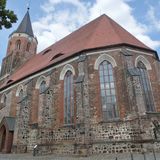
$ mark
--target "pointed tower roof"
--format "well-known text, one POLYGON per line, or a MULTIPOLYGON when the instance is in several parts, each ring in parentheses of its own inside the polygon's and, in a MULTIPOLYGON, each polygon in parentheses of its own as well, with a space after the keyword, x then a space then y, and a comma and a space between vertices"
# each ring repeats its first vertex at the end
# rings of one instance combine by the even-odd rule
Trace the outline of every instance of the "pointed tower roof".
POLYGON ((34 37, 34 36, 31 23, 29 12, 29 11, 28 9, 23 19, 17 29, 14 33, 25 33, 33 37, 34 37))

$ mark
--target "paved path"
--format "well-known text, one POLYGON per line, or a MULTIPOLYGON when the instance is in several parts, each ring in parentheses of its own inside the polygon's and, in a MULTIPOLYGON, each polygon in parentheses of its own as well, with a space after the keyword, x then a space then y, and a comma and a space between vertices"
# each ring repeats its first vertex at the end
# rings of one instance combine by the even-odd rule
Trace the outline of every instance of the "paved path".
MULTIPOLYGON (((54 155, 42 156, 33 157, 31 154, 0 154, 0 160, 116 160, 117 157, 117 160, 132 160, 130 154, 108 155, 103 154, 95 155, 88 157, 77 157, 61 156, 62 157, 54 155)), ((160 160, 160 153, 156 153, 156 159, 154 157, 152 153, 148 154, 146 154, 145 157, 141 154, 134 154, 133 156, 133 160, 156 160, 160 160)))

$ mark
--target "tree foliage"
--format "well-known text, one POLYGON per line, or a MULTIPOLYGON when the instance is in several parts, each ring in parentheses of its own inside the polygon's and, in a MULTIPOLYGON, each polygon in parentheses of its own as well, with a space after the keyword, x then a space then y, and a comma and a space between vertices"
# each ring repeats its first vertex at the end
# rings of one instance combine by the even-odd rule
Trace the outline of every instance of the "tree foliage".
POLYGON ((12 23, 16 23, 17 21, 17 17, 15 13, 13 11, 6 9, 6 0, 0 0, 0 29, 1 31, 2 27, 8 28, 7 29, 12 27, 12 23))

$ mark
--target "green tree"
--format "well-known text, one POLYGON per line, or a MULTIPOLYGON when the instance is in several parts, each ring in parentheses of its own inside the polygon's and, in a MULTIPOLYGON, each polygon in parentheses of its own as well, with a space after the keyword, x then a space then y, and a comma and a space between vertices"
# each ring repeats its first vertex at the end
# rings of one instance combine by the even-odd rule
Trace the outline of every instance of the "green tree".
POLYGON ((1 31, 2 27, 8 28, 7 29, 12 27, 12 23, 16 23, 17 21, 17 17, 15 13, 13 11, 6 9, 6 0, 0 0, 0 29, 1 31))

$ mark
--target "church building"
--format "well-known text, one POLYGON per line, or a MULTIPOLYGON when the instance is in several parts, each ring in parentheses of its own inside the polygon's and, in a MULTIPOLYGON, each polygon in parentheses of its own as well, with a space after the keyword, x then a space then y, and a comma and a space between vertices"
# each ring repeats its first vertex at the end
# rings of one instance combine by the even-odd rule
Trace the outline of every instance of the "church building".
POLYGON ((38 42, 33 32, 29 12, 28 10, 23 19, 16 30, 9 36, 6 55, 3 59, 0 76, 0 153, 32 153, 35 146, 38 155, 50 154, 69 155, 88 156, 94 154, 100 154, 104 153, 109 154, 117 153, 146 152, 156 151, 160 153, 160 62, 157 52, 144 44, 106 15, 102 15, 45 49, 41 52, 37 54, 37 48, 38 42))

